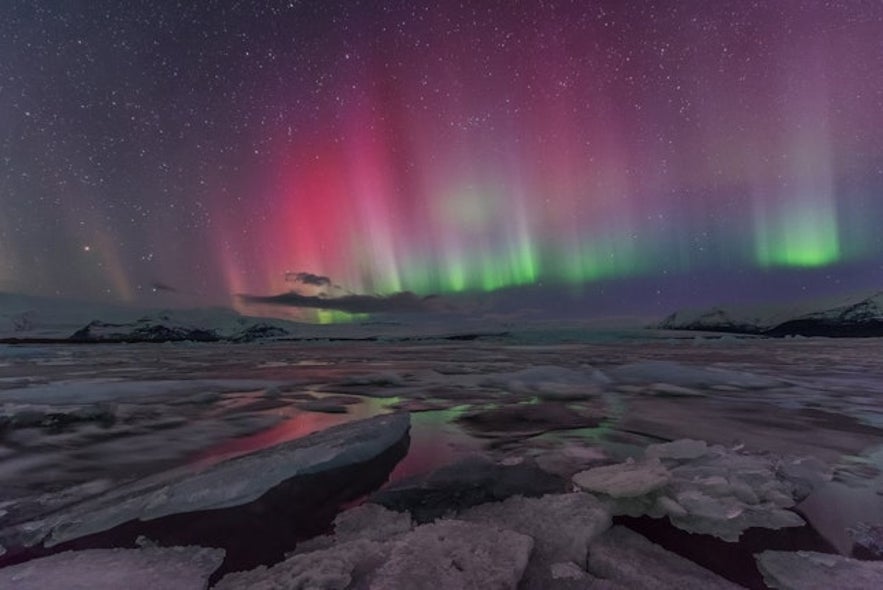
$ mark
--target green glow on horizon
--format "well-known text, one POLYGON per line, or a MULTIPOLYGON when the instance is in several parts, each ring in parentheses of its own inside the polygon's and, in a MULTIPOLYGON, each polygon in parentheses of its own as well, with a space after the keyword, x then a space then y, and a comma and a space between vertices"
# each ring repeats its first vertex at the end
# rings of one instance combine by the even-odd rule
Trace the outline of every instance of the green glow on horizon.
POLYGON ((830 265, 842 259, 836 214, 832 206, 828 207, 803 208, 799 211, 793 212, 774 228, 766 223, 761 223, 755 237, 755 246, 756 262, 762 267, 784 266, 809 268, 830 265))

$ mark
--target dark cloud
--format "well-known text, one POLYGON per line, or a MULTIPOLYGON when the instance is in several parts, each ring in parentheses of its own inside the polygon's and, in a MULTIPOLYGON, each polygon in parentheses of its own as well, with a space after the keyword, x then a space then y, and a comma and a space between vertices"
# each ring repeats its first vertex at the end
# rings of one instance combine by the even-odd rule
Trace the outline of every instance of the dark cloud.
POLYGON ((285 281, 320 287, 327 287, 332 285, 331 280, 329 277, 306 272, 289 272, 285 274, 285 281))
POLYGON ((176 293, 179 291, 170 285, 167 284, 160 281, 152 281, 151 286, 152 290, 158 292, 160 291, 176 293))
POLYGON ((363 313, 393 313, 441 311, 444 307, 438 297, 433 295, 422 297, 410 292, 401 292, 388 295, 364 295, 357 294, 345 295, 337 297, 304 295, 296 292, 290 292, 271 296, 239 295, 240 300, 247 304, 264 304, 305 308, 336 310, 354 314, 363 313))

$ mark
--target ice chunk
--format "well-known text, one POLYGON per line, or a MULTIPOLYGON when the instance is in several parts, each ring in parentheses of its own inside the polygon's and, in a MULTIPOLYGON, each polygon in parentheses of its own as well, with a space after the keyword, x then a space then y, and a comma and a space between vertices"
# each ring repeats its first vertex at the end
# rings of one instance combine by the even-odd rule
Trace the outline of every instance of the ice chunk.
POLYGON ((693 366, 669 361, 645 361, 619 366, 607 372, 616 381, 627 383, 666 383, 689 388, 700 388, 721 385, 730 385, 746 389, 761 389, 770 388, 782 385, 781 381, 773 378, 746 372, 728 370, 724 369, 693 366))
POLYGON ((374 570, 388 558, 391 548, 387 543, 364 540, 354 540, 317 551, 295 555, 271 567, 262 566, 246 572, 239 572, 226 575, 212 590, 288 590, 293 589, 326 590, 343 590, 350 587, 354 580, 363 579, 366 574, 374 570))
POLYGON ((557 366, 536 366, 509 373, 499 373, 486 376, 480 383, 483 386, 496 388, 520 394, 536 394, 543 398, 556 399, 580 399, 596 395, 599 391, 599 385, 603 385, 609 381, 600 371, 579 371, 557 366))
POLYGON ((533 543, 530 537, 518 533, 489 526, 451 520, 442 521, 419 527, 394 544, 388 560, 376 573, 370 585, 371 589, 382 590, 393 588, 431 588, 435 590, 499 590, 516 588, 526 567, 533 543))
POLYGON ((490 524, 530 536, 536 542, 525 577, 520 586, 523 590, 533 588, 540 589, 549 587, 552 582, 553 565, 559 562, 585 563, 589 542, 611 526, 610 510, 593 496, 583 493, 551 494, 536 498, 512 497, 502 502, 484 504, 461 512, 457 518, 468 521, 490 524))
POLYGON ((340 590, 354 587, 384 590, 395 588, 447 590, 476 589, 515 589, 526 566, 533 543, 527 536, 495 527, 451 520, 441 520, 399 535, 385 541, 355 540, 339 543, 322 550, 297 554, 269 568, 261 567, 251 571, 229 574, 213 590, 289 590, 293 588, 340 590))
MULTIPOLYGON (((866 523, 858 523, 848 530, 852 538, 858 546, 869 552, 876 557, 883 557, 883 526, 879 525, 873 525, 866 523)), ((0 547, 1 552, 3 547, 0 547)))
POLYGON ((376 504, 367 503, 341 513, 335 520, 334 525, 335 534, 338 539, 364 538, 375 540, 386 539, 397 534, 409 531, 413 524, 409 513, 395 512, 376 504))
POLYGON ((570 579, 577 580, 587 578, 586 572, 573 562, 559 562, 551 565, 549 569, 551 577, 554 580, 570 579))
POLYGON ((740 587, 692 562, 666 550, 627 528, 620 526, 615 526, 592 543, 589 548, 588 570, 590 574, 608 580, 620 583, 623 587, 633 590, 655 590, 661 588, 677 588, 681 590, 736 590, 740 587))
POLYGON ((778 551, 765 551, 755 556, 760 570, 768 586, 782 590, 827 590, 835 588, 851 588, 862 589, 883 588, 883 562, 875 561, 862 561, 837 555, 805 551, 792 552, 778 551))
POLYGON ((408 414, 392 414, 340 425, 248 455, 234 458, 195 472, 189 467, 169 471, 128 484, 54 514, 42 521, 24 523, 9 530, 0 531, 0 540, 12 537, 18 544, 31 545, 48 536, 44 544, 49 546, 111 528, 131 520, 150 520, 177 513, 224 508, 244 504, 254 500, 276 485, 292 477, 320 472, 366 461, 375 457, 402 440, 410 429, 410 420, 408 414))
POLYGON ((220 565, 224 557, 224 551, 220 549, 189 547, 153 548, 135 549, 94 549, 78 551, 69 551, 0 569, 0 587, 19 590, 120 590, 201 590, 206 589, 209 577, 220 565))
POLYGON ((427 475, 396 483, 378 492, 371 497, 371 501, 397 511, 409 511, 417 523, 425 523, 461 510, 488 502, 500 501, 514 495, 535 496, 566 491, 567 479, 545 472, 529 461, 510 466, 500 465, 479 456, 466 458, 441 468, 427 475))
POLYGON ((341 543, 356 540, 386 540, 397 535, 411 530, 413 524, 410 514, 389 510, 377 504, 366 503, 341 513, 334 519, 334 534, 317 537, 298 544, 296 548, 296 553, 302 553, 326 548, 336 543, 341 543))
POLYGON ((646 449, 645 455, 649 457, 654 457, 662 459, 668 458, 681 460, 688 459, 695 459, 704 456, 708 453, 708 446, 706 441, 686 439, 681 439, 672 442, 652 445, 646 449))
POLYGON ((603 494, 611 498, 613 513, 634 516, 668 517, 675 526, 690 532, 713 535, 728 541, 736 541, 744 530, 755 526, 773 529, 804 525, 803 519, 791 509, 820 467, 810 460, 789 472, 782 467, 800 464, 797 460, 785 460, 777 457, 745 454, 719 446, 708 446, 704 441, 680 440, 648 447, 644 459, 592 469, 577 474, 572 478, 575 484, 586 491, 603 494), (788 473, 797 483, 788 478, 788 473))
POLYGON ((459 417, 457 421, 472 431, 482 435, 521 435, 536 434, 549 431, 597 427, 603 418, 593 411, 578 410, 560 402, 543 402, 535 404, 515 404, 468 412, 459 417))
POLYGON ((645 495, 666 485, 671 479, 671 474, 659 460, 654 458, 646 461, 631 461, 624 463, 594 468, 575 474, 572 479, 577 486, 586 491, 605 494, 614 498, 630 498, 645 495))

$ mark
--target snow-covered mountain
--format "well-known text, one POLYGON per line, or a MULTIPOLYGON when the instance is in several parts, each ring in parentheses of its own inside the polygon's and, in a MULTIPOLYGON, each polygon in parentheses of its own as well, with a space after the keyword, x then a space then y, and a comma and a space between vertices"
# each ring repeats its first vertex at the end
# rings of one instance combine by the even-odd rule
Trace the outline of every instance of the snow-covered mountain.
POLYGON ((370 321, 320 325, 275 318, 248 316, 227 308, 203 308, 155 310, 94 302, 57 299, 0 293, 0 341, 13 342, 29 341, 70 342, 82 343, 117 342, 121 343, 194 341, 201 342, 249 342, 278 339, 317 340, 416 340, 433 339, 461 340, 496 337, 508 332, 510 328, 497 321, 488 321, 462 314, 398 314, 394 317, 381 316, 370 321))
POLYGON ((0 339, 73 341, 71 342, 126 342, 213 341, 246 342, 291 336, 308 326, 291 321, 244 316, 231 309, 217 308, 154 310, 96 302, 56 299, 25 295, 0 293, 0 339))
POLYGON ((201 310, 193 310, 182 312, 165 311, 148 314, 134 321, 122 323, 113 323, 95 320, 70 335, 70 341, 81 342, 173 342, 180 341, 213 342, 221 341, 236 342, 246 342, 292 336, 296 331, 294 322, 262 318, 253 318, 239 315, 231 310, 201 310))
POLYGON ((743 333, 761 333, 765 328, 765 321, 762 317, 740 314, 717 307, 710 310, 698 312, 685 312, 681 311, 673 313, 660 322, 657 327, 661 329, 708 331, 743 333))
POLYGON ((868 296, 858 297, 843 303, 813 311, 781 308, 725 310, 721 308, 697 312, 675 312, 654 327, 661 329, 704 331, 783 336, 874 337, 883 336, 883 291, 868 296))
POLYGON ((872 296, 854 303, 803 315, 779 324, 766 332, 770 335, 778 336, 791 335, 820 336, 861 337, 883 336, 883 291, 872 296))

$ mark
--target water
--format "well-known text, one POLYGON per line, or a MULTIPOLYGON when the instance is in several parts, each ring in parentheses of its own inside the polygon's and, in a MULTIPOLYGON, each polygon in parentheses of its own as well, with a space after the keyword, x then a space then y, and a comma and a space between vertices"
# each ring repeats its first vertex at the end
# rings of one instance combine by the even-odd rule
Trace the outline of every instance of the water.
MULTIPOLYGON (((273 556, 298 540, 326 529, 336 510, 358 501, 373 489, 412 478, 477 453, 505 462, 559 448, 582 448, 613 461, 634 455, 649 443, 688 437, 726 445, 742 445, 746 451, 817 457, 835 469, 835 481, 817 490, 797 508, 831 549, 847 555, 855 551, 849 529, 859 523, 882 524, 880 443, 883 439, 883 358, 875 340, 789 340, 670 338, 665 333, 585 334, 524 334, 485 342, 384 342, 163 345, 37 346, 0 348, 0 400, 5 418, 0 418, 0 491, 0 526, 36 516, 158 471, 189 465, 197 469, 343 423, 403 409, 413 411, 409 445, 380 468, 345 477, 348 492, 325 503, 323 517, 278 542, 273 556), (507 423, 482 428, 460 420, 466 414, 515 405, 595 420, 594 427, 569 429, 541 417, 530 421, 529 435, 507 423), (628 366, 651 361, 651 378, 628 366)), ((217 521, 236 523, 235 511, 217 521)), ((328 483, 314 483, 314 495, 328 483)))

